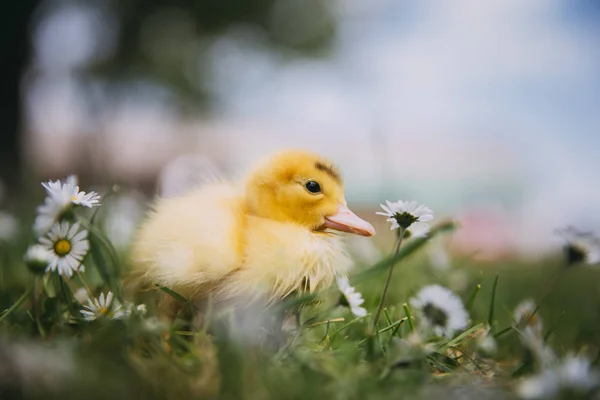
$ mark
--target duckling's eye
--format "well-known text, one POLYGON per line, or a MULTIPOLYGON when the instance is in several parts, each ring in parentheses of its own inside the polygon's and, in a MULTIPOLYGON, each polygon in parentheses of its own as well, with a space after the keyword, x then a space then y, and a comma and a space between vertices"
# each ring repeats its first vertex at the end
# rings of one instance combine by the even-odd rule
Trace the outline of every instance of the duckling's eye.
POLYGON ((305 185, 306 189, 311 193, 316 194, 321 192, 321 189, 320 184, 314 181, 307 181, 305 185))

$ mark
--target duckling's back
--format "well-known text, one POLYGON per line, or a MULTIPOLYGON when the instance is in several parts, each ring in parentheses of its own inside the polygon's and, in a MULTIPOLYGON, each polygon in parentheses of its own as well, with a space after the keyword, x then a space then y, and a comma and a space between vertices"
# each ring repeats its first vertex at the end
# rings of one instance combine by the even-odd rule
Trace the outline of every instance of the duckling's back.
POLYGON ((156 205, 155 209, 142 225, 132 249, 132 260, 135 269, 145 282, 156 283, 166 286, 188 296, 199 290, 210 290, 211 285, 240 266, 242 262, 243 252, 243 235, 245 222, 243 198, 237 188, 232 185, 223 183, 207 185, 185 196, 159 200, 156 205))

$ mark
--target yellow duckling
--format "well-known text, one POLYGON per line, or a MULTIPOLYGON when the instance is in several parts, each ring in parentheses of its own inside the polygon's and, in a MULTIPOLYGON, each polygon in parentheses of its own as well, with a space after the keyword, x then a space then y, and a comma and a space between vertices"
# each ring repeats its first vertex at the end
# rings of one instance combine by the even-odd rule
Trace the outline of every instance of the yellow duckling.
POLYGON ((243 185, 225 182, 207 184, 185 196, 159 200, 154 210, 142 225, 132 248, 132 261, 146 283, 163 285, 191 298, 197 299, 211 294, 213 299, 229 299, 261 296, 269 300, 280 299, 295 291, 313 291, 329 286, 335 277, 344 274, 348 264, 339 235, 334 234, 331 230, 342 231, 370 237, 376 233, 371 225, 353 213, 346 205, 342 180, 338 170, 320 156, 308 152, 292 150, 279 153, 259 165, 251 172, 243 185))

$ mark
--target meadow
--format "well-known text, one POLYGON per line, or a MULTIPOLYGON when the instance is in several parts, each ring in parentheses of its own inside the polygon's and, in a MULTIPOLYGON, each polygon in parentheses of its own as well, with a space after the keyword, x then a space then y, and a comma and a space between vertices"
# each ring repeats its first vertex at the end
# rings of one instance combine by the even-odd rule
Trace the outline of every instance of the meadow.
MULTIPOLYGON (((199 319, 196 304, 168 287, 156 287, 154 291, 136 292, 128 288, 128 248, 108 233, 112 206, 123 194, 112 189, 101 196, 77 191, 62 201, 57 211, 49 200, 34 214, 41 190, 38 186, 30 198, 14 207, 20 222, 15 234, 2 240, 0 276, 0 393, 1 399, 106 399, 127 398, 156 399, 203 398, 226 399, 261 399, 322 398, 469 399, 598 398, 600 346, 600 289, 597 269, 593 269, 599 243, 590 234, 568 230, 565 245, 540 260, 530 261, 508 256, 500 260, 483 262, 442 249, 444 261, 436 264, 431 256, 431 246, 439 247, 461 227, 457 221, 432 219, 424 234, 410 236, 411 224, 399 219, 400 228, 389 232, 383 215, 380 234, 397 241, 381 245, 388 248, 380 259, 363 256, 359 247, 350 252, 356 260, 348 281, 340 280, 324 292, 297 293, 261 309, 236 310, 208 305, 199 319), (156 292, 181 305, 175 318, 163 318, 156 300, 156 292), (58 220, 40 220, 42 214, 59 216, 58 220), (382 303, 382 295, 387 282, 390 286, 382 303)), ((142 198, 138 207, 147 206, 142 198)))

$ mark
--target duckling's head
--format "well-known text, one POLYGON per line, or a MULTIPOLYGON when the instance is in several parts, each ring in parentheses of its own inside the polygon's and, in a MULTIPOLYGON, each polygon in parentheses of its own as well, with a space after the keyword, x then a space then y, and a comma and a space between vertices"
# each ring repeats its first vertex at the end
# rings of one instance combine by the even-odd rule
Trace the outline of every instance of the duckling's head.
POLYGON ((246 205, 249 212, 260 217, 298 224, 316 231, 323 230, 327 228, 370 237, 376 233, 372 225, 358 217, 347 207, 344 195, 344 187, 340 173, 330 162, 316 154, 304 151, 291 150, 278 153, 257 167, 249 176, 246 182, 246 205))

